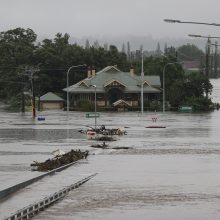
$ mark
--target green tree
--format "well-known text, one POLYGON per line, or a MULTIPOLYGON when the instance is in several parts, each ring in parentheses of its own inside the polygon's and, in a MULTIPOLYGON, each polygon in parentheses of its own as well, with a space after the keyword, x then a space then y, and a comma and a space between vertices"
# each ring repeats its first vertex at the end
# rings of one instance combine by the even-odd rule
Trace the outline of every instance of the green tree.
POLYGON ((192 73, 186 76, 185 84, 186 96, 191 97, 202 97, 207 94, 211 94, 212 90, 212 85, 209 80, 207 76, 198 72, 194 73, 192 73))
POLYGON ((196 46, 192 44, 186 44, 188 45, 183 45, 178 48, 177 50, 178 54, 178 58, 181 60, 185 60, 189 61, 196 60, 200 60, 203 55, 204 57, 204 52, 201 50, 196 46))
MULTIPOLYGON (((66 87, 66 73, 69 67, 75 65, 84 64, 83 48, 75 44, 71 45, 69 42, 69 35, 67 34, 62 35, 61 33, 58 33, 53 40, 47 39, 43 40, 35 54, 35 62, 39 64, 41 70, 39 74, 39 78, 37 83, 39 84, 39 91, 40 95, 41 95, 49 91, 54 92, 59 92, 63 91, 61 90, 66 87)), ((71 83, 79 81, 80 77, 78 77, 79 73, 83 73, 78 70, 74 70, 74 74, 70 74, 69 77, 71 83)))
MULTIPOLYGON (((171 105, 171 106, 176 108, 180 105, 188 103, 188 100, 192 100, 195 97, 198 105, 196 109, 200 108, 204 109, 203 105, 205 104, 205 100, 209 102, 205 94, 211 94, 212 90, 212 86, 208 78, 204 75, 200 73, 185 74, 185 73, 180 63, 178 64, 175 56, 169 55, 170 56, 158 57, 144 57, 144 71, 145 75, 159 75, 161 80, 161 85, 163 85, 163 70, 165 75, 165 87, 166 99, 171 105), (173 63, 173 65, 169 65, 165 66, 168 63, 173 63), (198 103, 201 102, 199 105, 198 103), (165 72, 164 70, 165 67, 165 72)), ((137 68, 139 74, 141 71, 141 62, 137 60, 134 64, 137 68)), ((162 92, 161 94, 161 102, 162 100, 162 92)))
POLYGON ((20 68, 33 63, 35 50, 36 50, 35 42, 37 37, 33 30, 29 29, 18 28, 10 30, 0 33, 0 52, 1 50, 0 57, 0 82, 2 86, 0 86, 0 98, 4 98, 4 99, 9 101, 16 95, 22 91, 23 85, 21 74, 24 74, 24 69, 20 68))

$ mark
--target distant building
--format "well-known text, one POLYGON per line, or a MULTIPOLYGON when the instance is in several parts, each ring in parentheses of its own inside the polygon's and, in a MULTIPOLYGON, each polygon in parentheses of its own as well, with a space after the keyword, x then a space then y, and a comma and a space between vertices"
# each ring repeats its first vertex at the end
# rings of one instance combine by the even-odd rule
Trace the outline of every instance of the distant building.
MULTIPOLYGON (((95 97, 95 91, 97 95, 97 106, 101 107, 106 108, 110 107, 117 108, 117 106, 121 108, 122 106, 128 108, 136 107, 140 106, 141 88, 141 79, 140 75, 136 75, 133 68, 130 69, 130 72, 124 72, 120 71, 117 67, 113 66, 109 66, 96 73, 94 69, 92 70, 88 70, 88 74, 87 78, 71 86, 69 86, 68 90, 70 94, 70 102, 72 105, 72 107, 77 106, 78 101, 86 100, 90 101, 94 101, 95 97), (94 84, 96 87, 96 91, 95 90, 94 84)), ((155 75, 153 76, 144 76, 143 85, 144 101, 151 100, 157 100, 160 98, 161 88, 160 77, 155 75)), ((66 87, 63 91, 67 91, 66 87)))
POLYGON ((187 71, 193 72, 195 71, 197 72, 201 70, 201 62, 199 61, 183 61, 182 64, 183 68, 187 71))
POLYGON ((64 105, 64 99, 63 99, 57 95, 51 92, 49 92, 44 95, 40 97, 40 109, 43 110, 59 109, 63 109, 64 105))

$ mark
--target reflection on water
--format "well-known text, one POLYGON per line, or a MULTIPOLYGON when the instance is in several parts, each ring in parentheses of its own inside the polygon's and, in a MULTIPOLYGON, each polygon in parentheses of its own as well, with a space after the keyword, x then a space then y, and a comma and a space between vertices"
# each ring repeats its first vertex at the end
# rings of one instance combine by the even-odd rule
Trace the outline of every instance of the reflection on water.
POLYGON ((132 219, 136 216, 137 219, 176 219, 176 208, 181 211, 180 219, 208 219, 219 219, 218 205, 220 200, 220 195, 219 191, 220 179, 218 174, 220 162, 214 155, 131 155, 98 155, 89 159, 89 164, 80 167, 74 172, 87 172, 93 170, 98 171, 98 175, 93 179, 78 189, 73 191, 62 201, 36 216, 36 219, 73 219, 91 219, 132 219), (158 216, 152 211, 156 209, 161 214, 158 216), (169 211, 169 217, 163 216, 169 211), (131 215, 135 211, 135 216, 131 215), (183 210, 189 210, 184 213, 183 210), (177 207, 173 210, 170 208, 177 207))
MULTIPOLYGON (((67 133, 66 129, 45 129, 23 128, 19 129, 15 128, 10 128, 6 129, 0 129, 0 142, 7 141, 7 142, 12 140, 13 141, 26 141, 35 140, 43 142, 45 141, 48 142, 58 141, 62 139, 62 140, 67 138, 67 133)), ((75 130, 71 130, 70 128, 69 133, 70 135, 71 133, 71 138, 78 138, 82 136, 75 130)))

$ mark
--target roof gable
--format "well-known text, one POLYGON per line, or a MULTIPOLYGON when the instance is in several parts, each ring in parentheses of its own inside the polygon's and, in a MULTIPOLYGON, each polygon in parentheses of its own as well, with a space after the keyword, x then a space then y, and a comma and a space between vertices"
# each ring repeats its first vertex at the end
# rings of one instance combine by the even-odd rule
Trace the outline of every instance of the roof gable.
POLYGON ((107 67, 100 71, 100 72, 113 73, 122 72, 114 66, 109 66, 107 67))
POLYGON ((129 103, 121 99, 120 99, 113 103, 113 106, 123 106, 121 105, 127 106, 131 106, 129 103))
POLYGON ((82 81, 78 83, 78 86, 81 87, 89 87, 89 85, 84 81, 82 81))
POLYGON ((57 95, 51 92, 49 92, 40 97, 40 100, 43 101, 64 101, 64 99, 63 99, 57 95))
POLYGON ((110 81, 105 84, 104 87, 111 86, 119 86, 120 85, 124 87, 128 87, 126 85, 117 80, 114 79, 110 81))
POLYGON ((146 86, 151 86, 148 81, 145 80, 143 83, 143 86, 148 85, 146 86))

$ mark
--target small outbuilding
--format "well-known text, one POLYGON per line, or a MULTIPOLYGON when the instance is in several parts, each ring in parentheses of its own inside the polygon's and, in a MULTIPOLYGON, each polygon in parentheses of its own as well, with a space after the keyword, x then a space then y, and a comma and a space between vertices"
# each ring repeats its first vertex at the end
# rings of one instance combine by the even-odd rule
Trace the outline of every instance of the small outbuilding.
POLYGON ((40 97, 40 109, 43 110, 48 110, 63 109, 64 105, 64 99, 63 99, 57 95, 51 92, 49 92, 44 95, 40 97))

